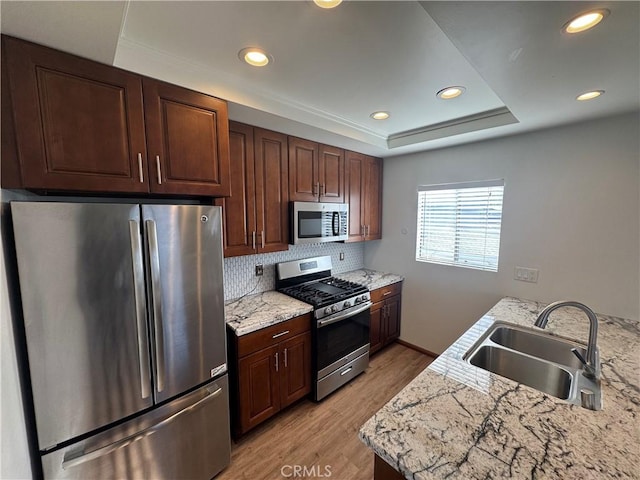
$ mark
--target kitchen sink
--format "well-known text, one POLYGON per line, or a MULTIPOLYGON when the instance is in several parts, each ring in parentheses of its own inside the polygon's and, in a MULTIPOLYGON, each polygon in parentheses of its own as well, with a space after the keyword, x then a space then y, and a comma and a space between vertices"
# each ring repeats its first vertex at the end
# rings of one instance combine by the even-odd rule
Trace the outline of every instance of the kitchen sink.
POLYGON ((586 355, 586 348, 580 346, 580 345, 557 339, 552 336, 514 327, 499 326, 493 330, 490 336, 490 340, 501 346, 558 364, 567 366, 573 369, 580 369, 582 365, 579 360, 572 352, 572 348, 577 348, 584 358, 586 355))
POLYGON ((599 380, 584 374, 584 366, 572 352, 575 347, 584 358, 587 348, 577 343, 563 340, 546 334, 500 322, 496 322, 469 350, 462 358, 469 364, 533 388, 571 403, 595 410, 601 409, 601 393, 599 380))
POLYGON ((468 359, 471 364, 536 389, 543 392, 565 400, 569 398, 571 392, 572 376, 568 371, 552 363, 542 361, 530 356, 521 355, 510 350, 491 346, 482 346, 468 359))

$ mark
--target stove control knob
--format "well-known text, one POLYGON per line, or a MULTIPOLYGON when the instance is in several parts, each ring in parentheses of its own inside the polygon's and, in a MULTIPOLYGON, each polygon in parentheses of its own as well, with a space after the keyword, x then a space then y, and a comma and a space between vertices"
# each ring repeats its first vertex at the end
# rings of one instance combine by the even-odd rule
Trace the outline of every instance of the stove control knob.
POLYGON ((351 307, 351 302, 347 301, 345 301, 343 305, 343 308, 347 308, 351 307))
POLYGON ((326 309, 325 307, 324 313, 328 315, 332 313, 332 311, 331 307, 327 307, 326 309))

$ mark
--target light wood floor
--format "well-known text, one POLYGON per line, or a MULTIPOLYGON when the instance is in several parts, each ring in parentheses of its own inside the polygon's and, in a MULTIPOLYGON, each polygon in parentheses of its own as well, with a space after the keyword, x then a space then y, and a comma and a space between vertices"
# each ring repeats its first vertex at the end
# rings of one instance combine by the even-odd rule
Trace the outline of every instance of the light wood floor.
POLYGON ((304 400, 288 408, 241 438, 238 442, 233 444, 231 465, 218 476, 216 480, 264 479, 271 480, 290 478, 320 478, 335 480, 371 480, 373 476, 373 452, 359 440, 357 434, 360 426, 426 367, 430 364, 433 358, 398 344, 394 343, 372 357, 369 369, 364 373, 320 403, 304 400), (292 476, 294 465, 307 466, 307 475, 292 476), (308 476, 313 467, 319 476, 308 476), (327 475, 327 465, 332 475, 327 475))

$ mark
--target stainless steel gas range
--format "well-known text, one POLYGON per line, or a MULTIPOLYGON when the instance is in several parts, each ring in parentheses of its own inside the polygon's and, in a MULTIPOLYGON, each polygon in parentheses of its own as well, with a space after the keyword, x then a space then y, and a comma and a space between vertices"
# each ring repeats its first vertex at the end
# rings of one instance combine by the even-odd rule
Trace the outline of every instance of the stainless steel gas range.
POLYGON ((369 361, 370 297, 368 289, 361 285, 336 278, 331 276, 332 265, 330 256, 323 256, 281 263, 277 265, 277 287, 278 291, 314 306, 314 320, 312 324, 313 347, 312 351, 314 380, 313 387, 313 399, 319 401, 364 371, 368 366, 369 361))

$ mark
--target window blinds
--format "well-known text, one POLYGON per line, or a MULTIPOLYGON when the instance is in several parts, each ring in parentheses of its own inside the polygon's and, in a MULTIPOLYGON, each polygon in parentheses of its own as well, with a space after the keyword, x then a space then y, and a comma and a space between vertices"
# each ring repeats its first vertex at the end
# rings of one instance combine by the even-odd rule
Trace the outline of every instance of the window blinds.
POLYGON ((418 190, 418 208, 417 231, 416 260, 434 263, 458 266, 491 271, 498 271, 498 263, 502 212, 504 179, 490 181, 421 186, 418 190))

